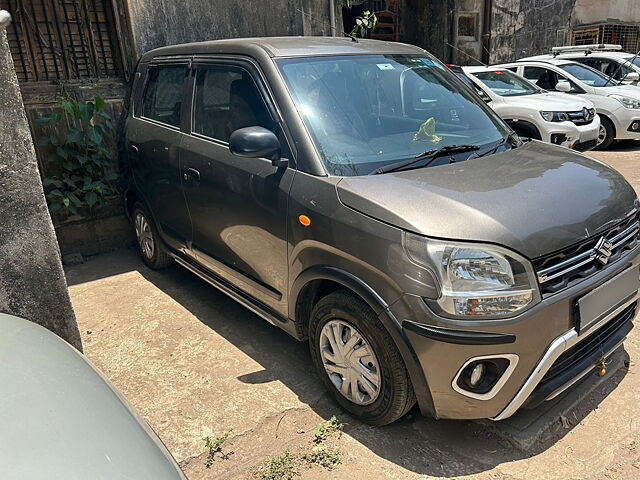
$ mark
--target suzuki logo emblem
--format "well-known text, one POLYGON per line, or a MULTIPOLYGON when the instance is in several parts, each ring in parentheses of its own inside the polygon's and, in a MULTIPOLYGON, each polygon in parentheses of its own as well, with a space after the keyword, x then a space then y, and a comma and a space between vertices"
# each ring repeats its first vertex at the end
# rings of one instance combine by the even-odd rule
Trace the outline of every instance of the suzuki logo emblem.
POLYGON ((584 108, 583 108, 582 112, 584 120, 584 121, 588 121, 589 117, 589 113, 586 107, 584 108))
POLYGON ((594 248, 594 253, 595 259, 603 265, 607 264, 611 255, 612 255, 613 244, 604 237, 602 237, 598 242, 594 248))

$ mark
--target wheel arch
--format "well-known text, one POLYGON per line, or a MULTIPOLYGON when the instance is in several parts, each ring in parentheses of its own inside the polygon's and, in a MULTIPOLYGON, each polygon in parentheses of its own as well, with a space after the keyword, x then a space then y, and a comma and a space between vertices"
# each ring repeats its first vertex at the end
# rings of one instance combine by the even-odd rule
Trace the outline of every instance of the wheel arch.
POLYGON ((506 123, 517 133, 521 131, 528 134, 532 138, 538 140, 542 139, 541 133, 535 124, 527 120, 517 119, 511 120, 506 120, 506 123))
POLYGON ((320 299, 332 292, 341 289, 347 290, 361 299, 374 311, 395 343, 402 357, 410 377, 421 412, 426 415, 435 416, 435 411, 427 380, 421 367, 416 353, 408 339, 399 321, 390 310, 383 298, 371 287, 364 281, 352 274, 339 268, 324 265, 307 268, 296 278, 290 290, 289 301, 289 312, 295 324, 297 336, 301 340, 308 339, 308 326, 311 313, 314 307, 320 299))

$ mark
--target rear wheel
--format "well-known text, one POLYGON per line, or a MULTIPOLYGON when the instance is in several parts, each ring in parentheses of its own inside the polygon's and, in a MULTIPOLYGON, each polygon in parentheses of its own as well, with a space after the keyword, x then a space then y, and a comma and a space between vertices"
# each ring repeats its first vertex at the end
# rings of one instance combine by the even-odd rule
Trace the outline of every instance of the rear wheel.
POLYGON ((146 209, 141 203, 136 203, 133 208, 132 215, 134 230, 136 237, 139 252, 146 265, 153 269, 160 269, 169 266, 173 261, 172 257, 165 251, 159 241, 157 230, 146 209))
POLYGON ((392 339, 373 311, 360 299, 346 291, 337 291, 321 299, 313 310, 309 328, 311 354, 317 371, 336 401, 352 415, 372 425, 384 425, 401 418, 415 403, 415 394, 402 358, 392 339))
POLYGON ((598 150, 603 150, 607 148, 611 145, 615 138, 615 129, 611 121, 604 117, 601 117, 601 123, 599 129, 596 147, 593 149, 598 150))

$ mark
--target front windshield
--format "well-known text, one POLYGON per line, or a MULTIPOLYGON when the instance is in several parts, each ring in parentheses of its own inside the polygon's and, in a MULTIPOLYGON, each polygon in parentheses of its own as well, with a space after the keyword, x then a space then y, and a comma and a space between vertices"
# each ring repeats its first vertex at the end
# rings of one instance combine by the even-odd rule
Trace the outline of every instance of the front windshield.
POLYGON ((573 63, 565 64, 559 65, 559 67, 587 85, 594 87, 601 87, 609 85, 616 85, 617 83, 614 79, 609 80, 609 77, 590 67, 581 64, 573 63))
POLYGON ((424 55, 371 55, 321 56, 283 59, 276 61, 300 113, 330 174, 347 176, 368 174, 388 164, 412 158, 426 151, 452 145, 476 145, 481 148, 490 147, 504 138, 509 132, 508 127, 445 67, 431 57, 424 55))
POLYGON ((523 78, 507 70, 496 70, 494 71, 474 72, 473 75, 489 88, 497 95, 505 97, 529 95, 539 93, 541 90, 523 78))

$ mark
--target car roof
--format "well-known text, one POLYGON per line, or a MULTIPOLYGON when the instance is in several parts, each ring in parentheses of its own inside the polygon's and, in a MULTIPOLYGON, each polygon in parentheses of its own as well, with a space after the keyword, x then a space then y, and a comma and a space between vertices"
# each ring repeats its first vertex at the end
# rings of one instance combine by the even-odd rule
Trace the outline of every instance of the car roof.
POLYGON ((550 55, 538 55, 540 56, 529 57, 518 59, 515 63, 535 61, 538 62, 552 64, 557 65, 561 65, 571 63, 579 63, 569 59, 555 58, 550 55))
POLYGON ((494 65, 490 66, 468 66, 462 67, 463 71, 466 72, 470 73, 481 72, 490 72, 500 70, 504 70, 505 68, 499 65, 494 65))
POLYGON ((346 37, 286 36, 288 37, 258 37, 217 40, 168 46, 155 49, 144 54, 141 61, 147 62, 154 58, 181 55, 214 54, 256 54, 267 55, 271 57, 292 57, 334 55, 375 54, 424 54, 425 50, 415 46, 396 42, 389 42, 377 40, 361 39, 356 40, 346 37))

